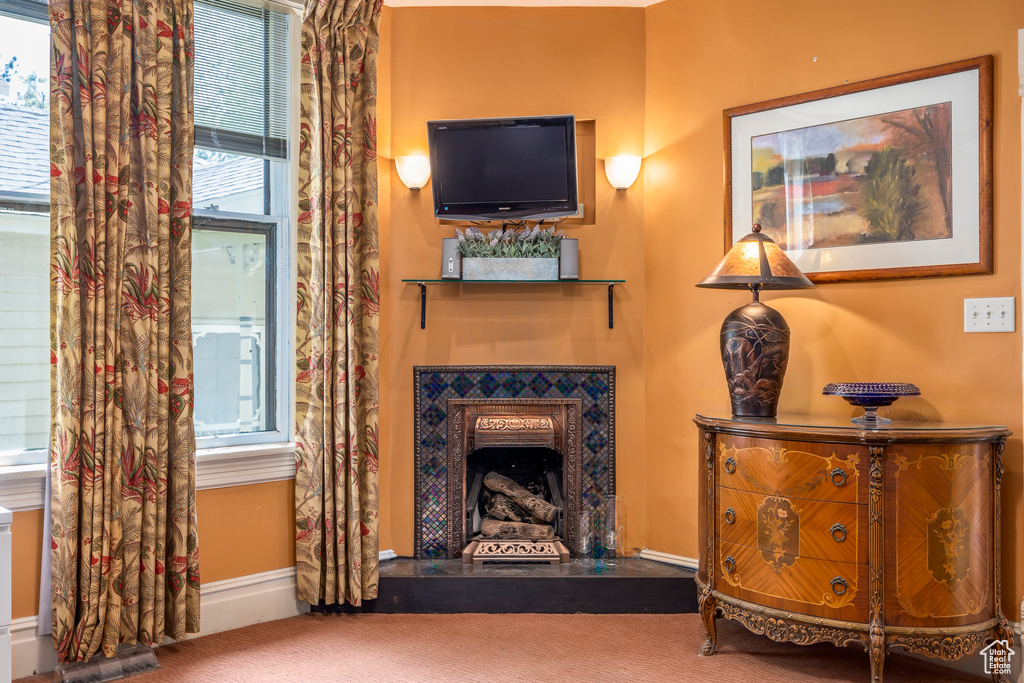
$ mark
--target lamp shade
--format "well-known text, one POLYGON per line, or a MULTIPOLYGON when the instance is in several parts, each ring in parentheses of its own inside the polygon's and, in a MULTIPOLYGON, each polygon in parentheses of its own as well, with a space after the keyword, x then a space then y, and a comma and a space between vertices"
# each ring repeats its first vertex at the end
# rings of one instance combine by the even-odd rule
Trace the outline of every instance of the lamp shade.
POLYGON ((605 170, 607 179, 612 186, 619 190, 623 190, 627 189, 634 183, 638 176, 641 165, 641 157, 637 156, 614 156, 605 158, 605 170))
POLYGON ((697 286, 706 288, 743 289, 753 288, 783 290, 815 287, 777 244, 774 240, 762 233, 760 224, 754 224, 752 232, 735 243, 711 274, 704 278, 697 286))
POLYGON ((395 158, 396 167, 401 180, 410 189, 420 189, 428 183, 430 178, 430 167, 428 158, 425 156, 399 156, 395 158))

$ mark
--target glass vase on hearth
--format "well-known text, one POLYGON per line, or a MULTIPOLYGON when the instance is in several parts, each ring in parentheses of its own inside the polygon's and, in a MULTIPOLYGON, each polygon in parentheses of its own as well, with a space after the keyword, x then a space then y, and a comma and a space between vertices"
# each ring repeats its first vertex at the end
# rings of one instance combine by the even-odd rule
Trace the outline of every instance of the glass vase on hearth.
POLYGON ((601 513, 602 525, 600 531, 603 554, 608 564, 614 565, 614 561, 618 548, 622 545, 625 516, 623 500, 622 496, 611 494, 601 495, 601 513))
POLYGON ((589 566, 594 564, 594 559, 593 555, 595 536, 591 528, 592 522, 592 515, 588 512, 581 515, 578 536, 576 552, 578 563, 585 566, 589 566))

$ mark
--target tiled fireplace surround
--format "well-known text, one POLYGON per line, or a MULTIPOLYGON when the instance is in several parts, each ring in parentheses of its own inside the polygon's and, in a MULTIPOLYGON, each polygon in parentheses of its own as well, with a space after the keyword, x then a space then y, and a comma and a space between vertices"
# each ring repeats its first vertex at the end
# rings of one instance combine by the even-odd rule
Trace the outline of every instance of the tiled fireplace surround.
POLYGON ((578 434, 579 443, 566 445, 562 454, 567 466, 570 449, 578 449, 579 479, 573 482, 574 474, 567 471, 566 541, 572 549, 580 513, 597 508, 601 495, 615 493, 614 399, 615 391, 615 368, 611 366, 416 366, 414 370, 415 402, 415 555, 417 559, 459 557, 466 541, 461 530, 464 455, 457 421, 477 407, 521 405, 530 406, 532 412, 545 406, 565 410, 569 417, 566 431, 570 441, 578 434), (578 489, 578 503, 573 498, 578 489))

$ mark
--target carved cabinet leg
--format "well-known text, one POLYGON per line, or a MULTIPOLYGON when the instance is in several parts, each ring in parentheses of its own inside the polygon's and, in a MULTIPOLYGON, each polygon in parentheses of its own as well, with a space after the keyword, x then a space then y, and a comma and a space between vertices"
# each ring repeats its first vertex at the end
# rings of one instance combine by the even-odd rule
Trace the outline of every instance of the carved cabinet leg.
POLYGON ((883 679, 883 670, 886 650, 884 633, 876 633, 873 627, 870 636, 870 647, 871 679, 872 683, 882 683, 883 679))
MULTIPOLYGON (((998 641, 1006 641, 1012 649, 1014 643, 1015 635, 1008 622, 1000 609, 997 614, 998 622, 992 630, 993 640, 998 641)), ((993 671, 992 676, 994 683, 1010 683, 1009 677, 993 671)))
POLYGON ((699 603, 699 612, 703 621, 707 635, 707 639, 700 648, 698 654, 701 656, 708 656, 714 653, 716 645, 716 608, 717 600, 712 595, 709 589, 705 589, 700 595, 698 599, 699 603))

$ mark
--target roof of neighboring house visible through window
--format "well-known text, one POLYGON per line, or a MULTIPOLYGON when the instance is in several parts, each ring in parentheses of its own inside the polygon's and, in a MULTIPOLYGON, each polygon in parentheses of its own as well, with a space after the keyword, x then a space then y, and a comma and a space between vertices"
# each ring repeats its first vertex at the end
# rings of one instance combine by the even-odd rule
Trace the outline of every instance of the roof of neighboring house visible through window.
MULTIPOLYGON (((48 110, 0 102, 0 192, 34 193, 48 196, 50 187, 49 160, 49 131, 50 119, 48 110)), ((264 182, 264 159, 242 156, 233 156, 227 159, 194 165, 193 204, 196 208, 203 208, 205 204, 238 194, 262 190, 264 182)))

